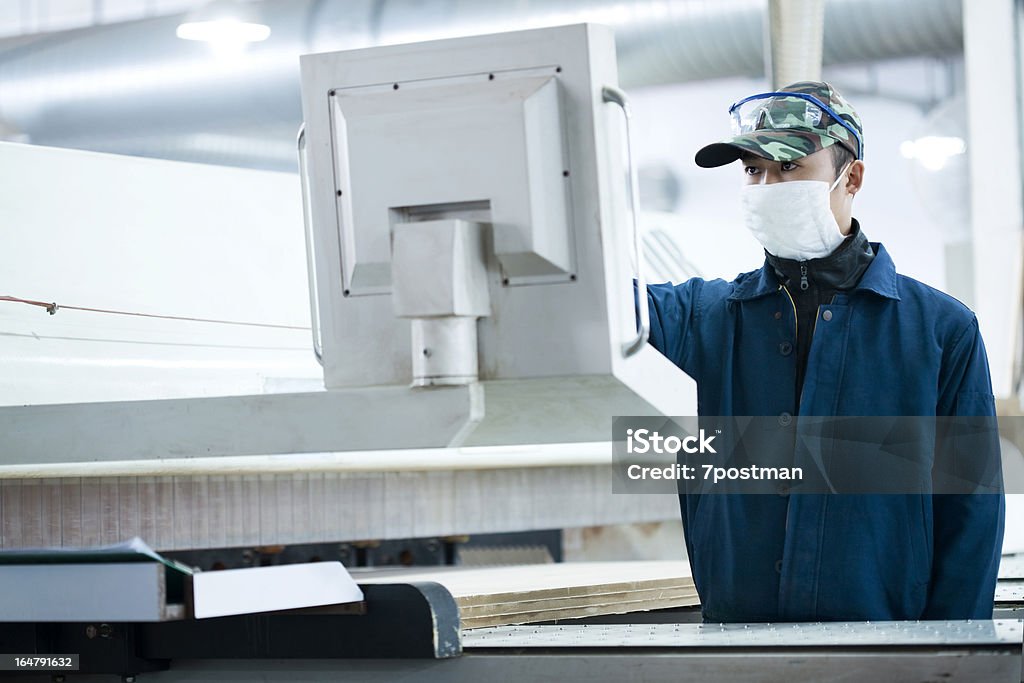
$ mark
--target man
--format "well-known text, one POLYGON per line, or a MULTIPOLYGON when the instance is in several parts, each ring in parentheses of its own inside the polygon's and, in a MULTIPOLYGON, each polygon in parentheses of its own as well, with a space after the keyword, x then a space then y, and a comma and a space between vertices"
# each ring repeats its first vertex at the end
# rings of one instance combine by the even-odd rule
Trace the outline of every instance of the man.
MULTIPOLYGON (((839 92, 825 82, 802 82, 739 102, 731 110, 735 136, 697 151, 696 164, 711 168, 740 160, 747 181, 740 194, 747 225, 766 250, 765 265, 730 282, 695 278, 681 284, 648 287, 652 344, 698 382, 698 413, 708 416, 776 416, 780 426, 804 416, 994 416, 995 410, 986 355, 974 314, 957 300, 897 272, 882 244, 870 243, 851 212, 854 196, 861 190, 865 171, 861 119, 839 92)), ((900 620, 990 618, 1003 531, 1002 494, 909 495, 791 494, 781 487, 778 495, 682 494, 680 498, 686 545, 706 621, 900 620)))

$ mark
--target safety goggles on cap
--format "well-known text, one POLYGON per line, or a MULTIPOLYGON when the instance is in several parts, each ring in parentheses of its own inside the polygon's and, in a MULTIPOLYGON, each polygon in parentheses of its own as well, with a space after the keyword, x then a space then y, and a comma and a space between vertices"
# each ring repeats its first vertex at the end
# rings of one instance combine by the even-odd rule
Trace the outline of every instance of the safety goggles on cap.
POLYGON ((812 132, 839 140, 829 128, 837 124, 850 133, 857 142, 856 157, 863 160, 863 139, 859 132, 827 105, 812 95, 804 93, 776 91, 753 95, 745 98, 732 105, 729 110, 734 136, 767 130, 784 130, 791 129, 795 131, 812 132))

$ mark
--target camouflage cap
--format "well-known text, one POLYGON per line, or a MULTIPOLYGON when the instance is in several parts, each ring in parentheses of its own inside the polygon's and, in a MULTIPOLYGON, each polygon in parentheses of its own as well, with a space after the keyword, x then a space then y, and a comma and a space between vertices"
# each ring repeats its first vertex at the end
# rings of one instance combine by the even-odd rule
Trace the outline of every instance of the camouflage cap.
POLYGON ((722 166, 739 159, 745 151, 773 161, 792 161, 839 143, 848 149, 857 158, 862 158, 863 131, 861 121, 855 110, 833 86, 824 82, 802 81, 782 88, 779 92, 798 93, 812 96, 830 108, 860 135, 860 140, 825 111, 821 118, 810 126, 802 116, 797 117, 786 110, 804 101, 776 96, 765 101, 774 115, 762 119, 757 130, 731 137, 704 147, 697 152, 695 159, 697 165, 707 168, 722 166))

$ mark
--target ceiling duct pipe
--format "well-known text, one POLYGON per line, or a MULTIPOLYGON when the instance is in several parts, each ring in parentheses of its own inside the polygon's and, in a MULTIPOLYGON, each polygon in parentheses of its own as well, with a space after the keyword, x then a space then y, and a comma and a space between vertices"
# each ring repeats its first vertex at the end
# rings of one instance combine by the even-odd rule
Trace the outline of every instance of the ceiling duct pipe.
POLYGON ((778 90, 789 84, 800 81, 820 81, 822 69, 825 7, 824 0, 769 0, 767 29, 768 33, 766 56, 767 73, 772 90, 778 90))
MULTIPOLYGON (((609 24, 615 29, 621 84, 632 87, 735 76, 759 77, 765 73, 765 4, 764 0, 284 0, 265 0, 253 3, 272 32, 268 40, 251 46, 241 60, 216 61, 205 44, 177 39, 175 31, 183 16, 171 16, 0 41, 0 121, 33 143, 136 155, 291 171, 295 170, 294 137, 301 118, 299 54, 588 21, 609 24)), ((961 0, 824 0, 824 62, 828 64, 961 52, 962 48, 961 0)))

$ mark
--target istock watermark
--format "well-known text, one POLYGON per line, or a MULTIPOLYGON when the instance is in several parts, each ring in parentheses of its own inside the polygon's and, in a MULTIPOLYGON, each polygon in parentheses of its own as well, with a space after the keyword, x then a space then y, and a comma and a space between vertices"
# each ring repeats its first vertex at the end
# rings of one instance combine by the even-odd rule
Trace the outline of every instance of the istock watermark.
POLYGON ((950 417, 858 416, 823 417, 782 415, 778 416, 618 417, 613 420, 613 493, 848 494, 991 494, 1004 492, 999 426, 995 416, 950 417))
POLYGON ((798 467, 767 467, 751 465, 740 467, 721 467, 709 464, 696 466, 677 463, 669 466, 656 467, 632 464, 626 466, 626 476, 631 480, 679 480, 690 481, 703 480, 716 484, 727 481, 772 480, 803 480, 803 469, 798 467))
POLYGON ((645 454, 649 452, 664 454, 676 454, 682 451, 688 453, 717 453, 712 445, 715 435, 706 435, 704 429, 699 429, 699 434, 681 437, 672 434, 665 438, 658 432, 643 428, 638 429, 626 428, 627 453, 634 454, 645 454))

